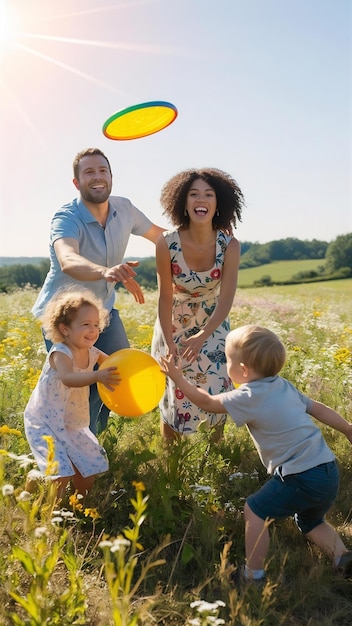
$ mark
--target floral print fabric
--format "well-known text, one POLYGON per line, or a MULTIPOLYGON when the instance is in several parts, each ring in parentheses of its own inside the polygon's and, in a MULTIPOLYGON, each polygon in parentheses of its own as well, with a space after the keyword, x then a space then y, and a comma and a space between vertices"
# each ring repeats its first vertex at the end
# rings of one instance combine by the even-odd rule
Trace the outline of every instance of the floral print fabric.
MULTIPOLYGON (((198 272, 188 268, 183 256, 178 229, 163 233, 169 248, 174 292, 172 318, 174 341, 181 351, 184 340, 198 332, 204 327, 217 305, 220 289, 224 255, 231 237, 221 231, 217 232, 215 265, 208 271, 198 272)), ((227 317, 222 323, 204 343, 196 361, 190 364, 184 360, 183 367, 183 374, 191 383, 203 388, 213 395, 232 389, 232 384, 227 374, 224 349, 226 336, 231 328, 227 317)), ((208 426, 224 423, 226 415, 211 414, 200 409, 186 398, 180 389, 176 388, 174 382, 168 377, 165 393, 159 405, 163 421, 171 426, 175 431, 186 435, 194 433, 202 422, 206 422, 208 426)), ((156 359, 167 354, 167 350, 158 318, 154 330, 152 353, 156 359)))

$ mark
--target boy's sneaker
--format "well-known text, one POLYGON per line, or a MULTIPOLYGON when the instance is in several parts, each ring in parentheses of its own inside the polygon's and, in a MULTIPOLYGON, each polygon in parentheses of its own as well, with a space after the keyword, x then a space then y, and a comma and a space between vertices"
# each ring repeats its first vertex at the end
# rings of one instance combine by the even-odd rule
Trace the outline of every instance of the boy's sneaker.
POLYGON ((256 587, 260 587, 265 584, 266 580, 265 575, 259 579, 246 579, 244 572, 244 566, 238 567, 230 574, 230 582, 239 590, 244 587, 248 585, 252 585, 256 587))
POLYGON ((348 551, 342 555, 337 566, 337 572, 343 576, 345 578, 352 578, 352 551, 348 551))

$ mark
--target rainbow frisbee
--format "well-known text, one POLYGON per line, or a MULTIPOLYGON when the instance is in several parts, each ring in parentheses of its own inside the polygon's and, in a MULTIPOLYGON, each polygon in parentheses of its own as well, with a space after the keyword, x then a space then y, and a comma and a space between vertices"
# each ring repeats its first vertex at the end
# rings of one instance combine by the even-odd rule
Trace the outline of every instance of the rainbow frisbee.
POLYGON ((150 102, 142 103, 124 109, 116 113, 106 120, 103 126, 103 133, 108 139, 117 140, 128 140, 141 138, 156 133, 170 125, 176 118, 178 113, 176 108, 172 103, 161 101, 154 101, 150 102))

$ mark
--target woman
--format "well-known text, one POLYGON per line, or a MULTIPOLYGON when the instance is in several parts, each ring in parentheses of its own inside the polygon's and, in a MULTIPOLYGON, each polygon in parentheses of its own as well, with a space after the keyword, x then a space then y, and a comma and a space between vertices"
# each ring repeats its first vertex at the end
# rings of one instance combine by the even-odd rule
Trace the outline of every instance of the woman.
MULTIPOLYGON (((224 349, 226 336, 230 329, 228 316, 235 295, 240 257, 240 243, 231 234, 241 216, 244 201, 242 192, 230 175, 218 169, 207 168, 198 170, 186 170, 172 177, 165 185, 161 194, 161 205, 176 229, 162 233, 157 242, 156 261, 159 293, 158 304, 158 318, 155 326, 152 347, 153 356, 158 359, 162 356, 173 354, 176 359, 181 359, 183 372, 188 380, 214 394, 230 389, 232 384, 227 374, 224 349)), ((186 399, 183 393, 168 379, 166 391, 160 403, 161 417, 161 433, 165 439, 173 440, 182 434, 187 435, 194 433, 202 422, 215 429, 214 436, 215 441, 221 436, 226 416, 212 414, 200 409, 186 399)))

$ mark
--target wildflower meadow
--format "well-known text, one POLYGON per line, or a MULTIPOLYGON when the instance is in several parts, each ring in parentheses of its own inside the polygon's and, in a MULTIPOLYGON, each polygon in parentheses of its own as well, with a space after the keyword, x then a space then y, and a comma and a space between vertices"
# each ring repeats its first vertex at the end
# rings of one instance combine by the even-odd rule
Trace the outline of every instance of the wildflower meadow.
MULTIPOLYGON (((201 626, 222 624, 240 626, 350 626, 352 610, 352 581, 339 578, 325 556, 301 535, 290 518, 270 526, 272 541, 266 569, 266 583, 263 587, 249 586, 240 592, 229 582, 229 575, 236 565, 243 562, 244 548, 243 504, 247 496, 267 479, 246 428, 239 429, 228 419, 222 441, 214 443, 209 432, 201 429, 195 436, 167 445, 160 438, 158 408, 139 418, 126 418, 112 414, 106 431, 98 436, 108 455, 110 470, 99 478, 87 498, 71 491, 63 501, 57 501, 54 483, 41 482, 35 495, 25 491, 26 474, 35 468, 24 433, 22 412, 39 376, 46 354, 39 324, 29 312, 37 294, 31 288, 1 295, 0 327, 0 624, 24 626, 69 626, 79 624, 90 626, 201 626)), ((238 290, 230 316, 232 328, 254 322, 276 331, 287 347, 287 361, 281 374, 312 398, 332 406, 351 422, 352 418, 352 279, 323 283, 238 290)), ((340 434, 323 426, 324 436, 338 458, 341 477, 340 492, 328 518, 352 550, 351 444, 340 434)), ((157 306, 156 292, 147 292, 145 305, 137 305, 127 292, 120 291, 116 299, 132 346, 149 352, 157 306)), ((49 456, 54 454, 53 442, 49 440, 49 456)))

